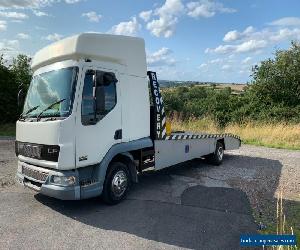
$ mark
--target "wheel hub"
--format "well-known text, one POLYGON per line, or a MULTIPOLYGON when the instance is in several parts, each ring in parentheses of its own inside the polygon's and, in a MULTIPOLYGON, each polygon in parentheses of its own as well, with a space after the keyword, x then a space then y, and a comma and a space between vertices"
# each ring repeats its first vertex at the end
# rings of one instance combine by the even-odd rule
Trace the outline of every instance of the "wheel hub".
POLYGON ((219 147, 217 151, 217 155, 219 160, 222 160, 224 153, 223 147, 219 147))
POLYGON ((113 178, 112 183, 112 191, 115 196, 118 197, 122 196, 124 193, 126 191, 128 182, 126 173, 122 170, 121 170, 117 172, 116 173, 113 178))

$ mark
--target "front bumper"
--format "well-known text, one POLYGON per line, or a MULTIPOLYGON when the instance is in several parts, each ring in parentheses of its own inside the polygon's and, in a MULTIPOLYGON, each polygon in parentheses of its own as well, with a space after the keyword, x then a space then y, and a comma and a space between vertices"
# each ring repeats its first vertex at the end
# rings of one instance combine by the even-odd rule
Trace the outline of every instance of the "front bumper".
POLYGON ((48 196, 62 200, 77 200, 89 198, 93 197, 98 196, 102 193, 102 187, 97 181, 89 185, 82 186, 79 181, 80 179, 80 172, 76 170, 60 171, 55 170, 51 170, 36 166, 20 161, 18 161, 18 170, 16 176, 17 182, 24 186, 29 188, 44 195, 48 196), (76 176, 76 181, 75 185, 69 186, 63 186, 54 184, 50 182, 52 176, 76 176), (23 171, 23 166, 30 171, 23 171))

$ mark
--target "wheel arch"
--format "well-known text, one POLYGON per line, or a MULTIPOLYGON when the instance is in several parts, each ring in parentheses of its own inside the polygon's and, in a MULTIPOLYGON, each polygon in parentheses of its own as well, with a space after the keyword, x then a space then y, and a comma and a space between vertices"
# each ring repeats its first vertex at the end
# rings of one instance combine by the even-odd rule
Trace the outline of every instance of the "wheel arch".
POLYGON ((103 185, 106 176, 107 170, 109 166, 112 161, 116 161, 119 159, 124 161, 124 164, 128 163, 129 165, 129 170, 133 181, 136 182, 137 180, 137 174, 134 163, 132 154, 130 152, 140 149, 153 146, 153 144, 152 140, 148 137, 144 138, 143 138, 133 141, 116 144, 110 148, 102 160, 98 165, 96 175, 98 180, 101 185, 103 185))
POLYGON ((220 138, 222 139, 218 139, 217 142, 219 142, 223 145, 224 151, 226 148, 225 142, 224 138, 220 138))
MULTIPOLYGON (((135 182, 136 184, 138 181, 137 171, 133 156, 132 155, 130 152, 124 152, 118 154, 113 157, 110 163, 115 162, 119 162, 124 163, 127 167, 130 175, 131 181, 135 182)), ((109 166, 108 167, 109 169, 109 166)))

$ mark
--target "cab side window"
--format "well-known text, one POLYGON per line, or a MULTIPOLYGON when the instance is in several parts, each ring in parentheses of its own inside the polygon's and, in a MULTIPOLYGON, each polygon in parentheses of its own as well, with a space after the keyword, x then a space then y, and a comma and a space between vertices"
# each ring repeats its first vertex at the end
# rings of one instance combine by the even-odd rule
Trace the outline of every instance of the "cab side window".
POLYGON ((114 73, 110 72, 88 70, 85 75, 82 102, 82 124, 85 125, 95 124, 96 122, 100 120, 108 114, 115 106, 117 101, 116 84, 117 80, 114 73))

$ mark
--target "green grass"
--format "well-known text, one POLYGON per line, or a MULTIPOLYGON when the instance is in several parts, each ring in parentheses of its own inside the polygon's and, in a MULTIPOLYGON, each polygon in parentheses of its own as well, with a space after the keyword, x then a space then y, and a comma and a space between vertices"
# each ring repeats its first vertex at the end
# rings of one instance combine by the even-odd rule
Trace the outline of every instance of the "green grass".
POLYGON ((15 136, 16 130, 16 124, 14 123, 10 123, 8 124, 0 124, 0 136, 15 136))
MULTIPOLYGON (((300 202, 296 202, 286 201, 284 203, 284 212, 286 216, 286 219, 285 234, 290 234, 291 232, 290 226, 291 227, 292 225, 294 235, 296 235, 297 242, 297 246, 300 246, 300 228, 299 224, 300 218, 300 202)), ((260 232, 263 234, 276 234, 277 229, 276 220, 274 217, 276 217, 276 208, 273 207, 275 206, 271 206, 272 207, 269 207, 270 211, 268 211, 274 214, 273 220, 272 218, 263 218, 265 219, 260 218, 258 214, 254 211, 253 215, 254 215, 256 221, 261 221, 268 227, 260 232)), ((283 248, 286 249, 288 248, 283 248)))

